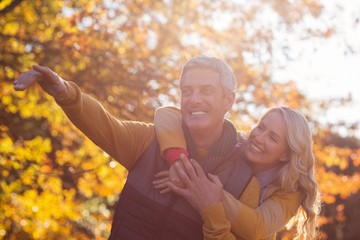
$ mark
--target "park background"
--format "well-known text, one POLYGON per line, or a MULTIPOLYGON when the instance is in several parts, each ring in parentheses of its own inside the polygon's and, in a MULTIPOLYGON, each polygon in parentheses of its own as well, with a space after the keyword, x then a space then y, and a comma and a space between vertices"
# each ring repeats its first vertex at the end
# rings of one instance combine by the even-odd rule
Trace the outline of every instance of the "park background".
MULTIPOLYGON (((109 234, 114 206, 126 180, 127 171, 72 126, 56 103, 38 87, 22 92, 15 92, 12 87, 15 78, 35 64, 47 65, 65 79, 76 82, 83 90, 101 101, 106 109, 121 119, 152 122, 154 109, 165 104, 179 104, 178 79, 182 64, 192 56, 200 54, 215 55, 227 61, 235 71, 239 85, 236 103, 230 116, 240 130, 248 131, 267 108, 277 105, 284 105, 301 110, 310 122, 313 133, 317 175, 323 202, 318 236, 322 239, 357 239, 360 233, 360 170, 359 99, 355 93, 358 83, 348 79, 360 79, 355 69, 360 69, 359 54, 360 10, 356 1, 276 0, 231 1, 191 0, 184 1, 168 0, 151 1, 147 0, 103 1, 91 0, 41 1, 2 0, 0 4, 0 239, 106 239, 109 234), (340 84, 335 95, 328 94, 335 78, 340 84), (328 70, 324 76, 315 71, 319 68, 328 70), (321 58, 323 51, 330 53, 321 58), (330 65, 327 60, 336 58, 330 65), (349 89, 342 92, 344 84, 349 89)), ((283 230, 277 239, 292 239, 293 229, 283 230)))

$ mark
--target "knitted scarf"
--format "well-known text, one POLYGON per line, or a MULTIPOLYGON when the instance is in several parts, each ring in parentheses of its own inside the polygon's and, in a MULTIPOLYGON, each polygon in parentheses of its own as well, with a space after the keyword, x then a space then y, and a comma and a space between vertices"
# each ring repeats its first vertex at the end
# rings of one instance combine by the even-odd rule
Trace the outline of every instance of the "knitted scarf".
MULTIPOLYGON (((220 138, 210 149, 207 159, 203 162, 202 167, 205 173, 209 173, 216 174, 215 170, 222 164, 225 157, 232 153, 237 142, 237 131, 231 122, 225 119, 223 126, 222 134, 220 138)), ((197 148, 186 125, 185 125, 183 121, 182 126, 187 145, 187 149, 191 158, 197 159, 197 148)))

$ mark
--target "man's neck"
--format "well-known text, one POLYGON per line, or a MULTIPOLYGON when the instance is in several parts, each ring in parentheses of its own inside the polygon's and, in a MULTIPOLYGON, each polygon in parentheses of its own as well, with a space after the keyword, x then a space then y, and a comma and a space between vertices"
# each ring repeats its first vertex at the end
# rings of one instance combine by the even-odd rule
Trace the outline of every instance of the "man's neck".
POLYGON ((220 139, 222 132, 222 128, 217 129, 219 130, 208 131, 210 130, 203 131, 205 130, 194 131, 190 131, 191 136, 194 142, 197 147, 202 148, 208 150, 220 139))

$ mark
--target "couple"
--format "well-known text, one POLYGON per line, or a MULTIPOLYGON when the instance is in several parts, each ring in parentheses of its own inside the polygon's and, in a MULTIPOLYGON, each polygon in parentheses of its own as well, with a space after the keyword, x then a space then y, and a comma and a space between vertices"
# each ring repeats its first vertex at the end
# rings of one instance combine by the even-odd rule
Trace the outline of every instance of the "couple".
POLYGON ((48 68, 39 66, 21 74, 14 84, 15 90, 25 90, 36 82, 49 94, 53 96, 71 121, 76 126, 95 143, 126 168, 130 172, 115 211, 110 239, 204 239, 255 239, 272 238, 294 215, 298 228, 298 232, 302 238, 315 238, 315 218, 318 213, 318 200, 317 185, 314 178, 314 160, 311 148, 312 143, 308 124, 302 115, 288 108, 274 108, 267 113, 246 140, 239 135, 231 122, 224 120, 225 113, 231 109, 235 98, 236 78, 227 64, 216 58, 198 56, 189 60, 184 66, 180 77, 181 99, 181 120, 177 111, 169 109, 159 110, 156 117, 156 132, 154 125, 135 121, 119 121, 104 109, 98 101, 82 92, 75 83, 64 80, 48 68), (180 178, 183 185, 163 182, 168 180, 168 168, 172 179, 180 178), (175 193, 162 194, 159 190, 164 185, 169 186, 175 193), (154 175, 166 177, 155 181, 156 189, 153 185, 154 175), (196 162, 183 157, 188 152, 196 162), (183 153, 180 161, 178 153, 183 153))

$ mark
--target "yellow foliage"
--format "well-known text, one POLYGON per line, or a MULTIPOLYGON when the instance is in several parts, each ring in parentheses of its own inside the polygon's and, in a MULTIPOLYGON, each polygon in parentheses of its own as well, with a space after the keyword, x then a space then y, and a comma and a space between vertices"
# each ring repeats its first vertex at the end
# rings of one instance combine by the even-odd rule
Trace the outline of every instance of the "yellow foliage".
POLYGON ((92 197, 93 195, 93 191, 94 181, 94 176, 90 174, 85 173, 83 177, 79 179, 78 183, 78 187, 81 193, 83 194, 88 198, 92 197))
POLYGON ((331 166, 338 166, 343 170, 347 168, 348 166, 348 160, 352 153, 352 150, 348 148, 337 148, 333 146, 326 146, 328 147, 318 148, 314 148, 314 154, 317 160, 320 161, 328 167, 331 166))
POLYGON ((12 1, 10 0, 2 0, 4 1, 0 1, 0 10, 1 10, 8 6, 8 4, 9 6, 12 1))
MULTIPOLYGON (((101 1, 75 1, 24 1, 2 17, 0 24, 1 39, 0 100, 0 238, 11 232, 10 240, 25 236, 31 239, 90 239, 88 232, 94 235, 93 239, 106 239, 110 233, 111 214, 108 209, 114 205, 126 181, 127 171, 96 146, 73 126, 52 98, 36 86, 27 91, 14 92, 12 82, 22 71, 28 70, 32 64, 39 63, 49 66, 65 79, 77 82, 87 92, 94 94, 117 116, 126 119, 142 119, 151 121, 154 107, 164 103, 158 99, 159 94, 172 92, 171 101, 175 102, 179 99, 178 92, 174 90, 182 63, 194 55, 203 53, 205 48, 230 60, 240 83, 240 94, 242 99, 233 115, 234 120, 271 105, 285 104, 303 111, 316 118, 318 114, 311 111, 311 105, 298 90, 294 82, 280 83, 271 82, 271 74, 258 70, 272 64, 261 58, 258 66, 246 62, 242 55, 245 51, 254 57, 272 54, 264 49, 256 51, 262 44, 271 43, 265 34, 250 36, 246 29, 236 23, 252 22, 255 13, 244 10, 249 19, 242 18, 235 8, 223 6, 221 10, 236 18, 233 23, 219 32, 209 23, 214 19, 204 17, 216 9, 205 9, 206 14, 199 14, 196 2, 179 1, 170 5, 160 1, 141 1, 141 9, 136 1, 123 2, 110 19, 108 9, 101 1), (199 35, 198 44, 184 44, 182 39, 194 33, 199 35), (152 49, 147 46, 151 37, 148 32, 154 33, 159 45, 152 49), (149 89, 147 82, 151 79, 158 83, 159 89, 149 89), (86 27, 83 19, 91 19, 92 23, 86 27)), ((314 123, 319 139, 315 144, 314 151, 316 158, 317 177, 325 207, 336 205, 339 197, 345 200, 359 192, 360 186, 360 175, 356 171, 360 165, 360 149, 343 148, 332 146, 322 146, 321 130, 314 123)), ((338 220, 344 221, 345 204, 333 215, 321 218, 320 224, 332 224, 338 220)), ((238 123, 241 129, 249 130, 255 114, 238 123)), ((313 8, 317 13, 320 7, 312 1, 304 1, 306 9, 313 8)), ((293 15, 292 9, 299 10, 301 2, 292 8, 289 3, 289 14, 285 18, 293 15)), ((0 1, 0 9, 4 9, 11 1, 0 1)), ((263 5, 268 1, 258 1, 263 5)), ((296 11, 296 16, 303 14, 296 11)), ((285 238, 291 238, 289 233, 285 238)))
POLYGON ((36 13, 33 8, 26 8, 26 11, 24 11, 24 17, 25 21, 29 23, 29 24, 33 24, 38 22, 38 18, 36 14, 36 13))
POLYGON ((10 22, 5 25, 3 29, 3 33, 9 35, 13 35, 17 33, 19 28, 19 24, 15 22, 10 22))
POLYGON ((48 177, 46 181, 43 185, 42 183, 42 188, 53 194, 55 194, 57 195, 62 193, 62 184, 61 179, 60 179, 57 177, 48 177))
POLYGON ((6 138, 0 139, 0 152, 3 154, 8 154, 13 152, 14 151, 14 147, 13 144, 14 144, 11 138, 7 137, 6 138))

